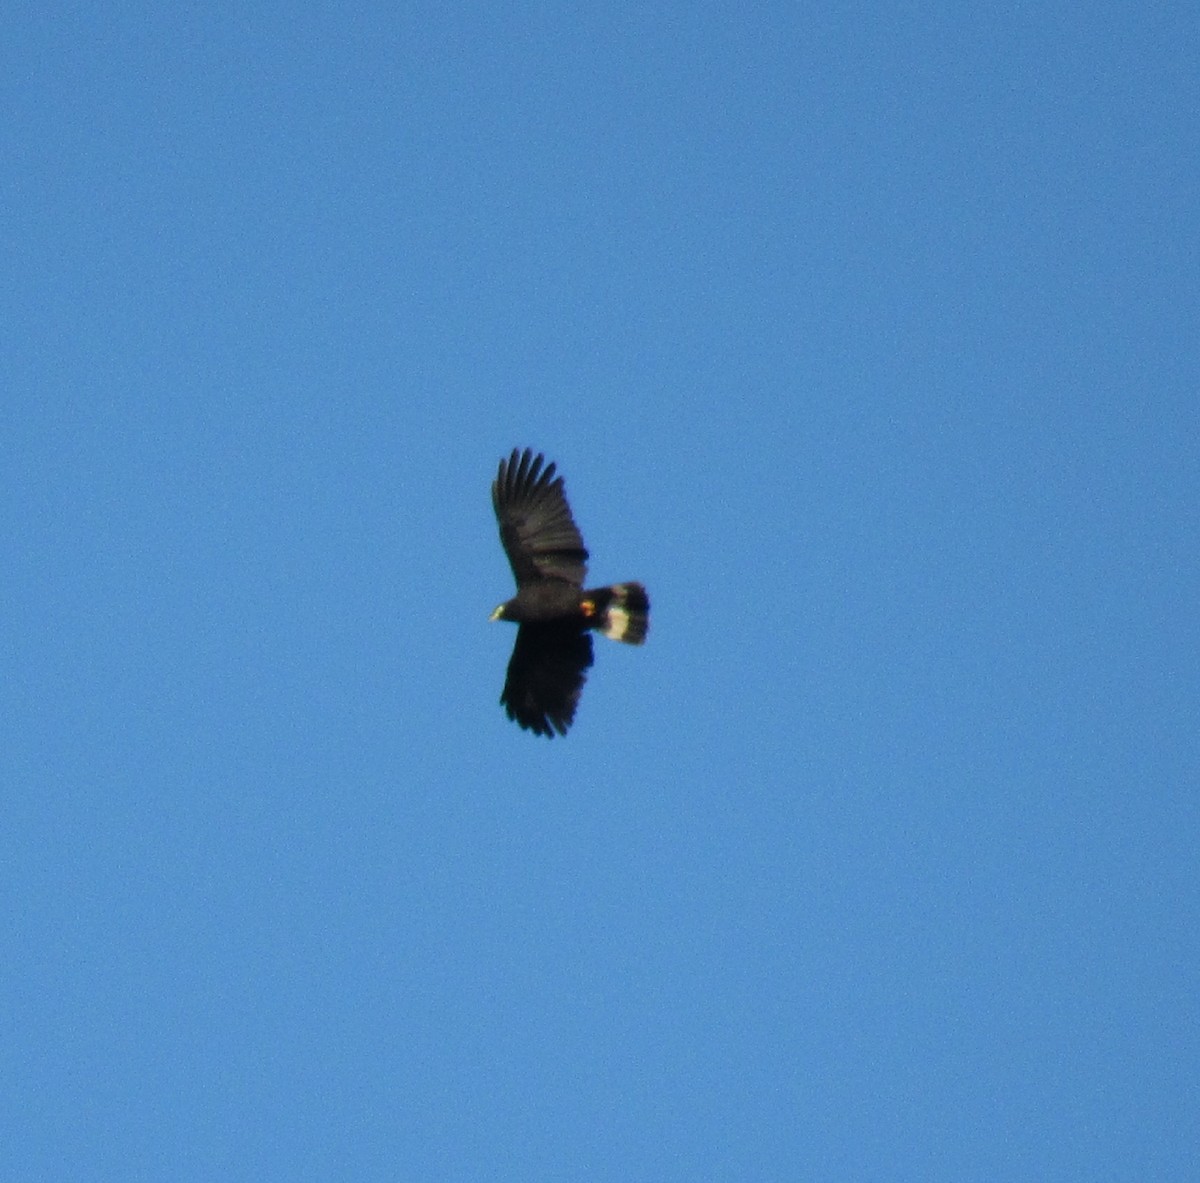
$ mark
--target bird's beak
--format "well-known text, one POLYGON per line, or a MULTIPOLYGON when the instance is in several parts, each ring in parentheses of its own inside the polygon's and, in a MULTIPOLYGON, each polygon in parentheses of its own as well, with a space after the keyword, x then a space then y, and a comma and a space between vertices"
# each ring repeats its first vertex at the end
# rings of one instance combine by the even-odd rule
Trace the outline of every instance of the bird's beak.
POLYGON ((503 605, 496 607, 489 617, 489 621, 496 621, 502 619, 503 613, 503 605))

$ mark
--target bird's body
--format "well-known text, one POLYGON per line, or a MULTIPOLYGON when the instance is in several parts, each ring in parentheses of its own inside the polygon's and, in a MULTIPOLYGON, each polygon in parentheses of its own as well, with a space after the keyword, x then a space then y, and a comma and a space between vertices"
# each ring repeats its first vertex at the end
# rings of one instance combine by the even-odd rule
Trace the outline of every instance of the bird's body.
POLYGON ((503 611, 498 618, 520 623, 532 623, 558 620, 576 615, 583 620, 580 608, 581 593, 578 588, 561 580, 547 579, 527 585, 502 606, 503 611))
POLYGON ((517 594, 494 611, 491 618, 513 621, 520 625, 501 700, 510 718, 536 734, 565 735, 572 722, 585 678, 593 659, 590 630, 629 644, 643 643, 648 626, 649 600, 641 583, 625 583, 582 591, 589 557, 566 500, 561 477, 555 477, 555 464, 544 465, 544 456, 515 450, 500 464, 492 495, 502 541, 517 583, 517 594))

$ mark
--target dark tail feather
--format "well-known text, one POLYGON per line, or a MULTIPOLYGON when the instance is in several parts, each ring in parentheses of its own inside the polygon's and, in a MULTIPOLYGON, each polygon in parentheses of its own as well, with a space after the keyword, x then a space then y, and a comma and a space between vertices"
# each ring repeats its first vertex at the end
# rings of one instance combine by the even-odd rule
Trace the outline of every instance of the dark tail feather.
POLYGON ((648 630, 650 603, 645 589, 640 583, 630 582, 613 585, 587 594, 596 602, 598 622, 595 627, 607 637, 629 644, 643 644, 648 630))

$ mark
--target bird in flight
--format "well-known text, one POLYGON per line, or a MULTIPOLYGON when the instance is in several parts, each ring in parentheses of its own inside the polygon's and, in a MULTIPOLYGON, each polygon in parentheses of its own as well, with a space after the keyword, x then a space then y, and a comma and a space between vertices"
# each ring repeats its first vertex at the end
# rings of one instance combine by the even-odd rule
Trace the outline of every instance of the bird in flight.
POLYGON ((649 599, 641 583, 629 582, 584 591, 588 554, 565 497, 563 478, 555 476, 556 466, 528 448, 501 461, 491 492, 501 539, 516 581, 518 594, 495 609, 490 619, 514 621, 519 627, 500 702, 511 720, 541 736, 565 735, 572 724, 588 668, 593 664, 591 630, 627 644, 643 644, 649 623, 649 599))

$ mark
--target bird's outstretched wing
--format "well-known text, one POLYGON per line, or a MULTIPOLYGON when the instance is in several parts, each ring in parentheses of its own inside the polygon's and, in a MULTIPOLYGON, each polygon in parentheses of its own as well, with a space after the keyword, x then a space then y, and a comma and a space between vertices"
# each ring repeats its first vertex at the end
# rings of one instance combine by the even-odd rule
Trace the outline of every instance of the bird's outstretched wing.
POLYGON ((555 477, 556 467, 552 462, 543 469, 544 457, 527 449, 520 453, 515 448, 510 457, 500 463, 497 477, 492 486, 492 496, 502 541, 518 586, 543 578, 561 579, 580 588, 585 578, 588 554, 567 503, 561 477, 555 477))
POLYGON ((519 627, 500 703, 505 707, 508 717, 524 728, 540 735, 566 734, 573 720, 588 668, 593 664, 592 636, 572 624, 554 623, 526 624, 519 627))

